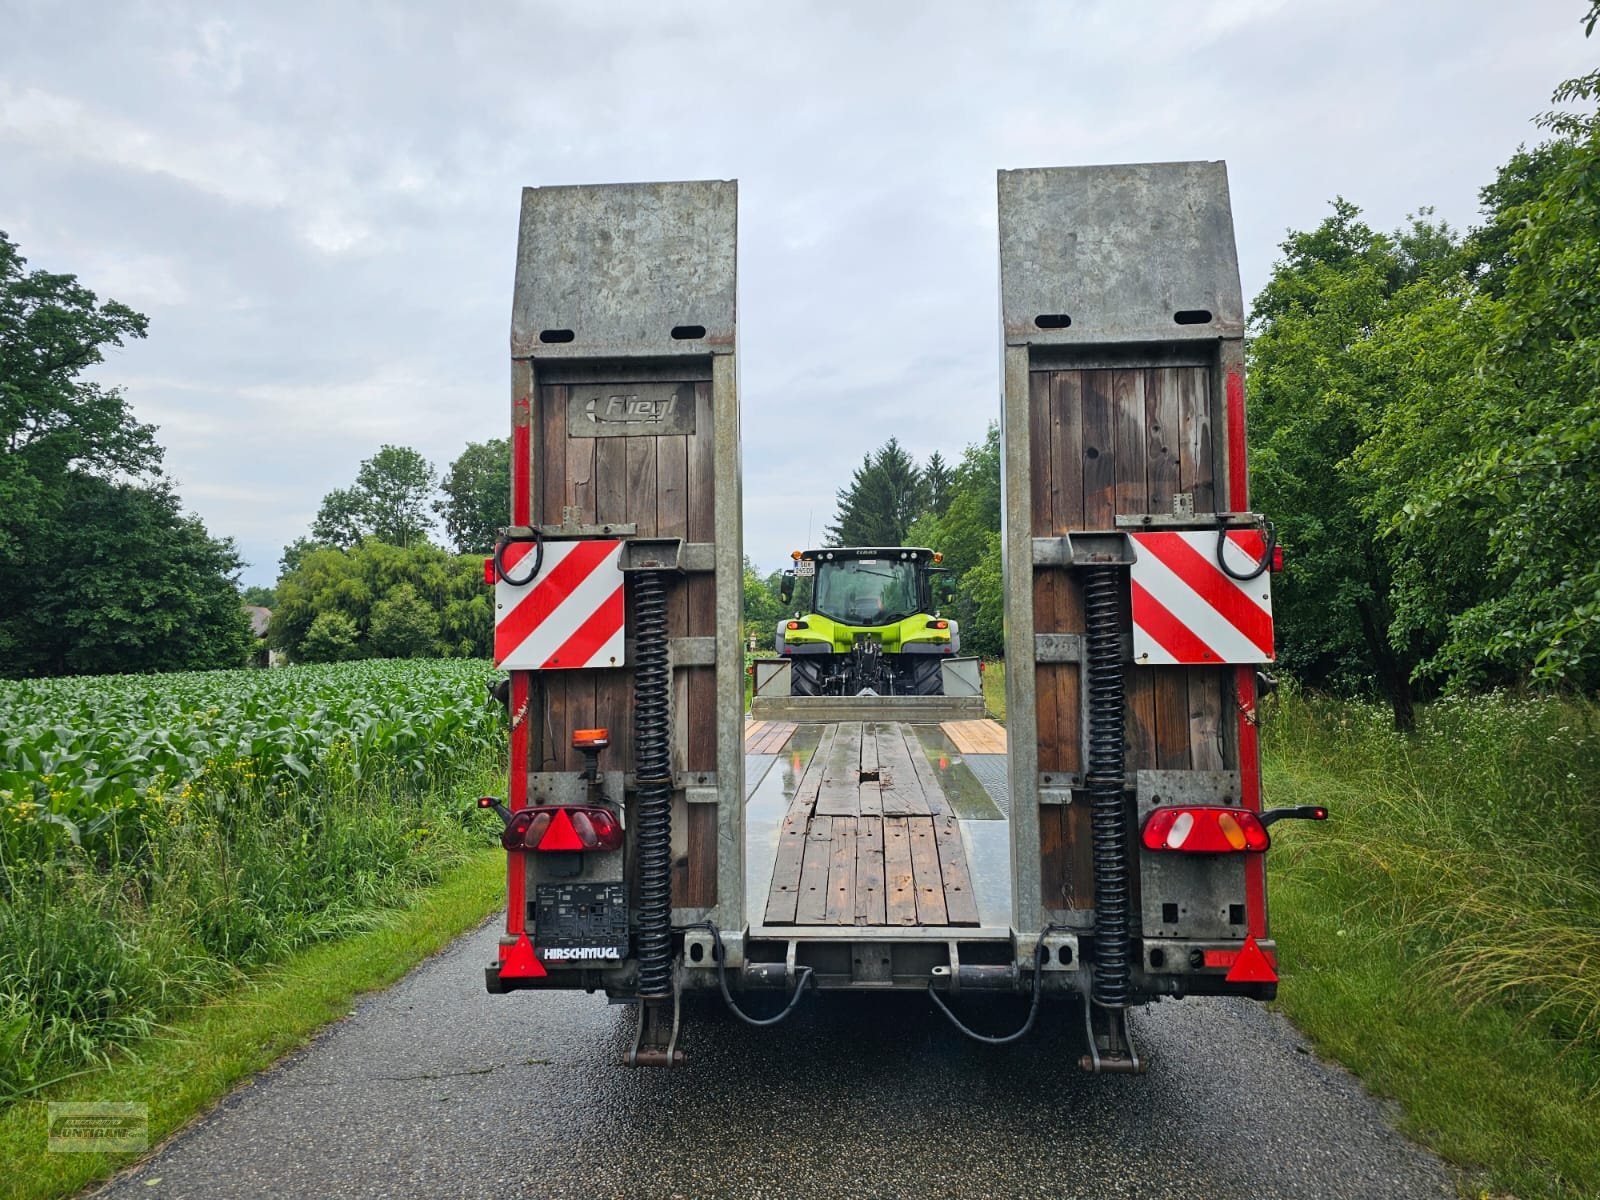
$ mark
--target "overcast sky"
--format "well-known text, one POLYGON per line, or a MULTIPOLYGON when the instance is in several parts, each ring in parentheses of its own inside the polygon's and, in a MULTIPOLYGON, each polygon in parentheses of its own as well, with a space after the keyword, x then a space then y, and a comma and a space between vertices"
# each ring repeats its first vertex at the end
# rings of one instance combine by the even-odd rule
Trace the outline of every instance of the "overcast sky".
POLYGON ((1313 226, 1340 193, 1386 229, 1423 204, 1463 227, 1475 219, 1478 190, 1533 129, 1557 82, 1592 68, 1600 43, 1581 36, 1587 0, 1504 0, 1181 3, 601 3, 52 3, 0 0, 0 224, 34 266, 63 272, 150 315, 150 338, 111 355, 101 377, 124 386, 139 418, 156 423, 185 504, 244 551, 247 583, 272 583, 281 546, 306 531, 322 497, 386 442, 415 446, 443 470, 467 442, 505 435, 512 261, 522 185, 735 177, 740 182, 740 327, 746 550, 768 571, 832 518, 834 496, 864 452, 894 434, 917 455, 956 457, 999 413, 995 169, 1109 162, 1226 159, 1246 298, 1260 291, 1286 229, 1313 226))

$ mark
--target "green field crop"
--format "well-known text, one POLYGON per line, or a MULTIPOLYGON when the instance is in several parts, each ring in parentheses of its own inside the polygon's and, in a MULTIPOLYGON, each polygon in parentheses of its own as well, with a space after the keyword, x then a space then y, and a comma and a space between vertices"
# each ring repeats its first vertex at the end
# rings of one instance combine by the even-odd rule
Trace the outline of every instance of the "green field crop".
POLYGON ((456 819, 470 795, 498 784, 506 744, 504 709, 488 702, 489 665, 452 660, 370 662, 284 669, 0 683, 0 1103, 106 1058, 156 1029, 164 1017, 231 984, 240 971, 332 935, 367 927, 409 887, 428 882, 485 838, 456 819))

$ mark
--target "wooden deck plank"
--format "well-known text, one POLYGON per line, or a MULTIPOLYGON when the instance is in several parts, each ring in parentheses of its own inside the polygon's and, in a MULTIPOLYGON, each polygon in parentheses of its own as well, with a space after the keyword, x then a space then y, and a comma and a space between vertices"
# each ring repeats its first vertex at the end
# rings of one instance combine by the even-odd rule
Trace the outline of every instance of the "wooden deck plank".
POLYGON ((907 817, 885 817, 883 821, 883 840, 885 872, 886 925, 917 925, 916 893, 907 817))
POLYGON ((915 909, 918 925, 947 925, 949 921, 940 866, 938 844, 934 831, 934 820, 929 817, 907 817, 906 821, 914 878, 915 909))
POLYGON ((812 818, 805 842, 796 915, 796 924, 825 924, 827 911, 828 881, 832 852, 831 842, 833 818, 817 816, 812 818))
POLYGON ((763 921, 767 924, 793 924, 796 918, 800 878, 806 838, 807 819, 791 811, 780 828, 777 854, 763 921))
POLYGON ((939 780, 937 772, 915 735, 911 735, 905 742, 907 754, 919 782, 927 812, 934 816, 947 815, 952 811, 939 780))
POLYGON ((923 780, 919 776, 913 763, 913 753, 906 744, 903 724, 886 724, 878 727, 876 738, 884 815, 927 815, 931 811, 923 780))
POLYGON ((837 725, 821 784, 816 810, 819 815, 852 817, 860 815, 860 775, 862 722, 844 722, 837 725))
POLYGON ((882 818, 864 817, 859 820, 855 841, 856 853, 855 908, 854 920, 857 925, 882 925, 886 923, 885 888, 884 825, 882 818))
POLYGON ((832 820, 831 846, 825 919, 828 924, 851 925, 855 922, 856 904, 857 822, 855 818, 843 817, 832 820))
POLYGON ((952 925, 979 925, 979 915, 958 820, 952 816, 934 818, 934 828, 948 922, 952 925))

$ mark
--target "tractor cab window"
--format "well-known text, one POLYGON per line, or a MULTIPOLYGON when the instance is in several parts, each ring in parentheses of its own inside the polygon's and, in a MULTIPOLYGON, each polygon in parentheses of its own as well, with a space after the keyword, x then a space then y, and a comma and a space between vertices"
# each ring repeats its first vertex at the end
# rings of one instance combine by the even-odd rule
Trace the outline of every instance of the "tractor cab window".
POLYGON ((861 559, 817 562, 815 584, 815 609, 822 615, 850 625, 873 626, 901 620, 919 611, 917 563, 908 561, 861 559))

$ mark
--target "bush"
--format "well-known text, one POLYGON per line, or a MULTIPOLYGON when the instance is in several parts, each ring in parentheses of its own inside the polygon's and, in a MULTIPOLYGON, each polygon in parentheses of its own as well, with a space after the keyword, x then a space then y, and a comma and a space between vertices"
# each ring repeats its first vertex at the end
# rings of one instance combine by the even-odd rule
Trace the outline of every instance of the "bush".
POLYGON ((296 658, 304 663, 328 663, 354 660, 359 654, 359 631, 354 621, 343 613, 333 609, 317 614, 299 648, 296 658))

